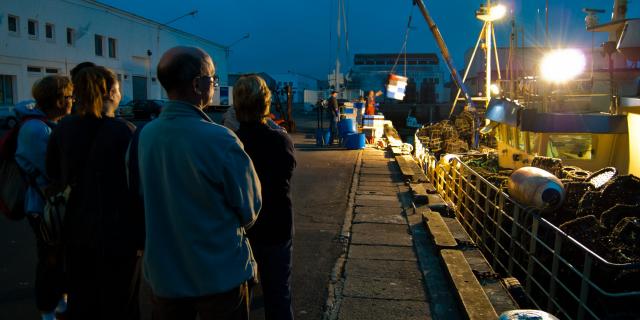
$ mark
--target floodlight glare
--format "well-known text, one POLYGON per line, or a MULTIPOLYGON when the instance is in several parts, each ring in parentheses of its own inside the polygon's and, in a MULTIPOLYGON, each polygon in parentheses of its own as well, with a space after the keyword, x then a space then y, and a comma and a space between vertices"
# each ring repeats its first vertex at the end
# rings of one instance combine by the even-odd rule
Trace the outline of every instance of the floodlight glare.
POLYGON ((480 9, 476 11, 476 17, 483 21, 492 22, 498 20, 502 18, 506 15, 507 11, 507 7, 501 4, 497 4, 489 8, 483 5, 481 5, 480 9))
POLYGON ((548 53, 543 57, 540 68, 543 79, 551 82, 560 83, 571 80, 582 73, 585 69, 586 61, 584 54, 580 51, 576 49, 558 49, 560 50, 555 50, 548 53))
POLYGON ((492 21, 498 20, 502 18, 506 15, 507 9, 504 5, 499 4, 491 7, 489 11, 489 17, 490 15, 492 21))
POLYGON ((490 85, 490 91, 493 97, 494 96, 499 96, 501 91, 500 86, 498 84, 494 83, 490 85))

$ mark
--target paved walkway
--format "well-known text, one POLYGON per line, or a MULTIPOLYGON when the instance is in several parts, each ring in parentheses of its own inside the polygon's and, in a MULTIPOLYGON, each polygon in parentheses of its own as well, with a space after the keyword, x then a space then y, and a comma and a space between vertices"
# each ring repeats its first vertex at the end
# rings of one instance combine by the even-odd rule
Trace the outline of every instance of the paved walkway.
POLYGON ((406 215, 406 211, 413 212, 408 188, 404 185, 400 171, 393 157, 384 151, 367 148, 361 154, 353 180, 348 211, 342 233, 345 243, 345 253, 336 265, 328 303, 328 319, 352 320, 365 319, 431 319, 430 309, 423 281, 422 273, 414 250, 410 227, 406 215))

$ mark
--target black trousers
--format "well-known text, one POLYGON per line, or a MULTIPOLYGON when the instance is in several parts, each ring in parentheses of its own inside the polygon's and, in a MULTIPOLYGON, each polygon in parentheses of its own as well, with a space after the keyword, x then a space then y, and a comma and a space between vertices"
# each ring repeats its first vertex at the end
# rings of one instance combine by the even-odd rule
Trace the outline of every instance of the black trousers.
POLYGON ((64 269, 64 257, 62 247, 58 245, 52 245, 45 242, 42 235, 42 222, 40 216, 27 215, 28 220, 36 238, 37 252, 37 259, 35 283, 35 289, 36 305, 39 311, 48 313, 54 311, 65 291, 64 284, 65 280, 64 269))
POLYGON ((264 300, 265 320, 294 320, 292 304, 291 283, 292 259, 292 239, 286 242, 277 244, 262 244, 258 241, 251 241, 252 250, 258 266, 259 282, 262 288, 264 300))
POLYGON ((74 247, 68 247, 67 252, 68 298, 67 320, 100 319, 110 320, 115 319, 136 320, 140 318, 138 297, 139 283, 139 277, 136 252, 117 254, 98 253, 95 249, 90 249, 74 247))
POLYGON ((200 320, 249 320, 249 289, 246 281, 238 287, 226 292, 199 297, 179 298, 166 298, 155 296, 152 297, 152 320, 194 320, 198 315, 200 320))

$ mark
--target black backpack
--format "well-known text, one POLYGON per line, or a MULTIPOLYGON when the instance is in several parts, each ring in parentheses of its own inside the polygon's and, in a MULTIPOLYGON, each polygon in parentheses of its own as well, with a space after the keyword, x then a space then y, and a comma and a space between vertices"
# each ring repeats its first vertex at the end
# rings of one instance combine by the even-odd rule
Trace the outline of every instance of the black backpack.
POLYGON ((31 179, 27 179, 26 175, 18 165, 15 159, 15 155, 17 148, 17 143, 20 127, 27 121, 33 119, 38 119, 49 125, 45 117, 28 116, 23 118, 19 124, 4 134, 0 140, 0 211, 3 215, 12 220, 20 220, 24 218, 25 214, 24 209, 25 193, 31 179))

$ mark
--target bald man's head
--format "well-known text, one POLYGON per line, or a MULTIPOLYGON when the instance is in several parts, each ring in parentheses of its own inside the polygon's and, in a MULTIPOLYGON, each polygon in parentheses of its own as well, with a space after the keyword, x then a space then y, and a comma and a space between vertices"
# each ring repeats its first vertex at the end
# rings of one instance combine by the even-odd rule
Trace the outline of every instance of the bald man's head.
POLYGON ((200 48, 192 47, 178 46, 170 49, 163 54, 157 66, 157 72, 158 78, 161 84, 168 93, 182 93, 191 88, 193 79, 201 75, 206 75, 215 70, 208 70, 214 64, 208 54, 200 48))

